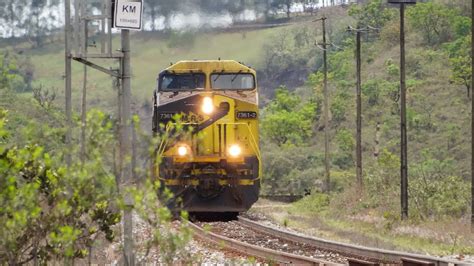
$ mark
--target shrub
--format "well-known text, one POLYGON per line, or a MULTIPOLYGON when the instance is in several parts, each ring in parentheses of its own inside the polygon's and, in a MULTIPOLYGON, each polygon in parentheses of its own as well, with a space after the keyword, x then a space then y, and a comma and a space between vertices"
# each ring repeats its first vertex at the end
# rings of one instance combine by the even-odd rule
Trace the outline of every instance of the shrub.
POLYGON ((459 177, 455 176, 444 176, 441 178, 433 178, 433 176, 420 176, 418 175, 411 178, 409 183, 410 203, 416 211, 414 214, 422 218, 427 218, 444 216, 453 217, 461 217, 469 211, 469 184, 459 177))
MULTIPOLYGON (((118 193, 113 164, 115 158, 113 150, 117 143, 112 121, 103 113, 96 110, 90 111, 87 116, 86 139, 86 156, 81 161, 77 145, 66 146, 56 134, 64 131, 44 125, 40 126, 33 122, 23 130, 17 127, 11 130, 5 129, 6 113, 0 110, 0 228, 0 260, 13 265, 31 263, 46 264, 64 259, 68 261, 87 256, 89 249, 99 237, 111 241, 115 240, 116 226, 120 221, 122 210, 129 207, 124 204, 124 194, 118 193), (71 165, 65 166, 64 160, 66 154, 71 156, 71 165)), ((184 246, 189 241, 189 232, 183 228, 170 225, 171 212, 159 202, 157 196, 157 185, 148 180, 141 189, 123 189, 133 194, 135 201, 134 210, 153 227, 147 248, 159 245, 162 257, 167 262, 179 255, 186 258, 184 246)), ((145 151, 151 146, 156 147, 157 141, 154 137, 146 146, 145 151)), ((78 132, 80 127, 76 127, 71 131, 78 132)))
POLYGON ((338 93, 334 98, 331 103, 330 109, 332 116, 332 120, 337 124, 339 124, 347 118, 345 117, 348 104, 347 99, 346 101, 345 93, 338 93))
MULTIPOLYGON (((114 240, 114 232, 111 227, 120 221, 120 214, 116 204, 117 194, 115 188, 115 178, 103 171, 102 159, 96 158, 85 164, 75 164, 68 168, 64 167, 60 156, 53 156, 41 146, 36 145, 32 139, 30 144, 23 147, 8 147, 4 144, 0 144, 0 201, 2 205, 0 209, 0 226, 5 229, 0 231, 0 260, 7 261, 13 264, 24 263, 34 259, 44 263, 56 257, 70 258, 86 256, 88 248, 97 234, 102 234, 109 240, 114 240)), ((105 139, 101 138, 104 143, 105 139)))
POLYGON ((329 205, 329 195, 320 193, 314 193, 293 204, 293 208, 295 208, 298 212, 307 213, 314 213, 316 214, 325 211, 329 205))
POLYGON ((340 129, 336 134, 335 139, 338 146, 339 152, 334 155, 333 159, 333 163, 338 166, 342 169, 347 169, 353 166, 353 156, 352 154, 355 146, 355 142, 354 138, 349 130, 345 129, 340 129))
POLYGON ((381 29, 380 33, 380 37, 383 43, 384 43, 389 46, 393 46, 399 43, 400 33, 400 26, 398 21, 391 20, 387 25, 381 29))
POLYGON ((393 13, 388 9, 386 7, 382 0, 370 0, 364 5, 353 5, 349 11, 349 15, 353 16, 358 20, 358 24, 364 26, 369 26, 381 28, 393 17, 393 13))
POLYGON ((281 87, 276 90, 276 97, 263 111, 261 126, 263 136, 273 142, 279 145, 290 144, 297 144, 306 143, 312 135, 313 121, 315 120, 316 112, 316 104, 312 101, 304 103, 301 98, 294 93, 290 93, 286 88, 281 87))
POLYGON ((427 44, 434 46, 450 40, 453 35, 452 22, 456 14, 453 10, 443 5, 431 2, 420 3, 408 9, 407 16, 414 29, 418 30, 427 44))
POLYGON ((264 193, 283 194, 291 194, 302 195, 308 189, 312 191, 321 189, 322 183, 320 179, 322 175, 322 170, 319 166, 323 164, 323 158, 321 154, 315 152, 315 148, 304 146, 300 147, 296 146, 286 146, 280 147, 271 143, 265 143, 262 148, 264 173, 263 186, 264 193))

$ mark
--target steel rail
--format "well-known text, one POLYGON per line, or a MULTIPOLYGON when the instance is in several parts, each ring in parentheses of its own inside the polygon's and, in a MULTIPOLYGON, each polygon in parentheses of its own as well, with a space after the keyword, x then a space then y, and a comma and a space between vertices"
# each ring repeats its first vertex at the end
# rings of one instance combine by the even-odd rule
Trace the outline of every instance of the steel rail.
MULTIPOLYGON (((471 264, 464 262, 450 260, 446 260, 441 258, 425 255, 394 251, 375 248, 366 247, 333 241, 323 239, 285 231, 279 230, 239 216, 238 221, 241 225, 259 232, 268 234, 290 241, 307 244, 315 247, 340 253, 346 256, 362 257, 383 262, 395 262, 398 264, 425 265, 420 262, 430 263, 426 265, 444 266, 466 266, 471 264), (417 261, 421 263, 412 264, 413 261, 417 261)), ((384 265, 390 264, 394 265, 391 263, 380 263, 384 265)))
POLYGON ((308 265, 345 265, 331 262, 298 255, 274 250, 257 246, 232 239, 210 232, 208 232, 196 224, 189 222, 189 227, 193 230, 196 237, 204 241, 223 248, 231 250, 235 252, 252 256, 271 262, 275 262, 285 264, 308 265))

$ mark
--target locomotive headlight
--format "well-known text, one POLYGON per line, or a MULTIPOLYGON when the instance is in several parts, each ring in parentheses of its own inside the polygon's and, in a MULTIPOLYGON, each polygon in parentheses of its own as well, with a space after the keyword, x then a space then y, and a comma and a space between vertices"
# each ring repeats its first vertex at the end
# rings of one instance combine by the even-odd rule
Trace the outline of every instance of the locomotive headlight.
POLYGON ((211 114, 214 110, 214 105, 213 100, 209 97, 204 97, 202 107, 202 111, 206 114, 211 114))
POLYGON ((241 153, 242 151, 239 145, 233 144, 235 145, 230 146, 229 151, 229 155, 233 157, 238 157, 241 153))
POLYGON ((185 146, 179 146, 178 149, 178 155, 181 156, 186 156, 188 153, 188 148, 185 146))

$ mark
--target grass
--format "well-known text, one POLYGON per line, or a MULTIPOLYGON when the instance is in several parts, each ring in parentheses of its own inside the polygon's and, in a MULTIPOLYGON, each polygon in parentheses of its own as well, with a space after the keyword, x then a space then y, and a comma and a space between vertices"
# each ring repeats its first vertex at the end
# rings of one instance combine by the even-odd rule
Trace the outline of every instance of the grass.
MULTIPOLYGON (((335 208, 328 203, 325 195, 315 194, 299 201, 282 207, 278 202, 278 210, 269 207, 263 208, 255 208, 259 213, 263 213, 274 221, 286 227, 319 237, 343 242, 388 249, 427 254, 443 256, 454 254, 470 255, 474 254, 473 238, 467 233, 461 236, 459 232, 460 228, 451 228, 460 226, 454 222, 444 221, 431 222, 427 221, 422 224, 414 224, 410 222, 393 221, 388 218, 379 218, 383 215, 371 211, 362 218, 345 213, 346 210, 342 210, 335 208), (403 228, 410 228, 409 232, 404 232, 403 228), (417 231, 421 233, 411 233, 417 231)), ((272 205, 268 202, 264 202, 265 206, 272 205)))

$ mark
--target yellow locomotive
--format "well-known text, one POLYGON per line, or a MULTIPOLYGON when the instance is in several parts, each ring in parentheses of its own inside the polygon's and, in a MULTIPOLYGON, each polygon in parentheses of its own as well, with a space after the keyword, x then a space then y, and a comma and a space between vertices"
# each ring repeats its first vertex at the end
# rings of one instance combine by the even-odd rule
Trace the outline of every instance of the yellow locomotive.
POLYGON ((180 138, 172 143, 162 144, 162 159, 156 171, 161 183, 172 191, 176 197, 181 199, 180 207, 190 212, 230 212, 234 213, 248 210, 258 198, 260 188, 261 166, 258 127, 258 99, 256 71, 238 62, 229 60, 220 60, 198 61, 180 61, 159 73, 158 86, 154 94, 153 131, 158 134, 164 130, 169 123, 175 123, 176 117, 191 128, 191 136, 180 138))

